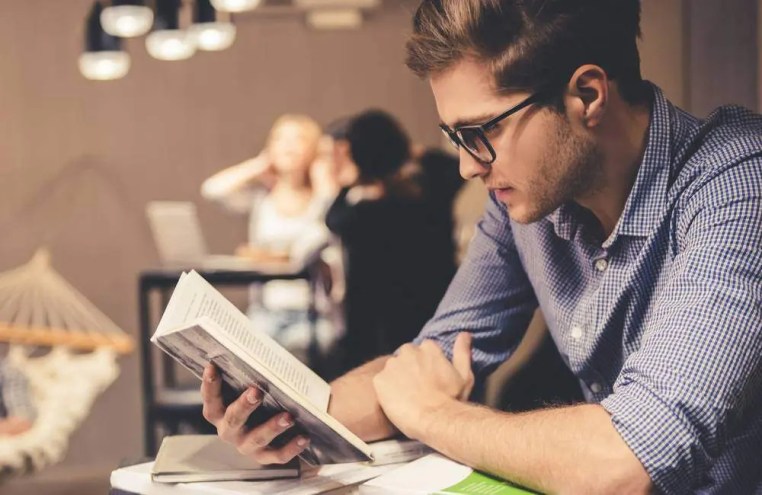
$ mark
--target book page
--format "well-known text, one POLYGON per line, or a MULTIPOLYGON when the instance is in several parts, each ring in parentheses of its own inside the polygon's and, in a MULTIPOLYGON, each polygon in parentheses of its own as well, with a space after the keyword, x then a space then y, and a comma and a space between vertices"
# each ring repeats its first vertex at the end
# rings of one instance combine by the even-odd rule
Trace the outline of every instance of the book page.
POLYGON ((424 444, 418 441, 405 438, 378 441, 370 444, 374 460, 371 465, 377 466, 414 461, 415 460, 433 452, 431 448, 424 444))
POLYGON ((303 473, 302 478, 291 480, 259 481, 247 481, 184 483, 173 485, 163 485, 151 482, 150 474, 154 463, 151 462, 117 469, 111 473, 111 488, 136 493, 159 495, 267 495, 275 494, 284 495, 315 495, 353 485, 381 475, 396 466, 370 467, 362 463, 326 465, 303 473))
MULTIPOLYGON (((267 482, 237 482, 215 483, 197 483, 194 488, 201 489, 205 495, 258 495, 262 494, 297 495, 317 495, 323 493, 357 493, 342 488, 349 487, 376 477, 393 469, 396 465, 376 467, 361 463, 351 463, 347 464, 335 464, 322 466, 313 472, 306 473, 299 480, 283 480, 267 482)), ((181 483, 180 487, 189 486, 181 483)))
POLYGON ((330 397, 330 386, 316 374, 265 333, 253 328, 250 319, 245 315, 196 272, 192 271, 180 280, 171 298, 166 311, 157 331, 157 336, 167 332, 170 324, 175 328, 187 325, 202 317, 209 318, 231 339, 248 352, 292 389, 300 394, 321 411, 326 412, 330 397))
POLYGON ((184 279, 188 276, 186 272, 182 272, 172 296, 165 309, 161 317, 160 321, 152 338, 152 342, 157 337, 182 325, 185 323, 184 318, 185 308, 189 303, 180 287, 182 287, 184 279))
POLYGON ((493 495, 531 495, 536 493, 508 482, 478 472, 469 467, 451 460, 439 454, 431 454, 384 474, 366 483, 360 487, 360 493, 370 495, 396 493, 403 493, 425 495, 441 494, 480 495, 486 494, 493 495))

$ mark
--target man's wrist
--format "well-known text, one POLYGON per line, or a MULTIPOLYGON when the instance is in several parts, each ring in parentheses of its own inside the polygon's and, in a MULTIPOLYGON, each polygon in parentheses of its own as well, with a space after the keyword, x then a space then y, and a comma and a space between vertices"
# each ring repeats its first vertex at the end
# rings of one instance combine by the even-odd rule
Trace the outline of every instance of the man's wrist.
POLYGON ((413 425, 411 429, 410 437, 430 445, 431 441, 437 437, 437 433, 443 424, 447 424, 462 408, 465 404, 454 398, 443 395, 441 400, 423 406, 421 410, 417 416, 418 418, 417 424, 413 425))

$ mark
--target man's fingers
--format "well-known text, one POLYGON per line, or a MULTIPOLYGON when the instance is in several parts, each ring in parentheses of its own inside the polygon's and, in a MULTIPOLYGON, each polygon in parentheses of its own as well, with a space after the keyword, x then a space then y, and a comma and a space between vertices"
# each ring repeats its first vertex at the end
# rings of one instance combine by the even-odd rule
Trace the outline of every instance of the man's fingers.
POLYGON ((283 447, 278 449, 267 449, 258 451, 251 456, 260 464, 286 464, 303 451, 309 446, 309 439, 300 435, 293 439, 283 447))
POLYGON ((203 402, 203 415, 205 419, 214 425, 224 417, 225 409, 221 391, 221 385, 222 381, 216 368, 211 362, 205 368, 203 373, 201 386, 200 390, 203 402))
POLYGON ((245 455, 250 455, 255 453, 260 450, 264 449, 279 435, 293 426, 294 424, 293 418, 287 413, 280 413, 267 421, 253 428, 242 437, 240 439, 238 443, 238 451, 245 455))
POLYGON ((468 383, 473 383, 473 375, 471 365, 471 350, 472 336, 470 332, 462 332, 457 335, 453 350, 453 357, 452 364, 464 380, 468 383))
POLYGON ((219 436, 227 441, 236 442, 243 433, 243 427, 250 414, 262 403, 262 392, 255 388, 250 388, 237 399, 228 406, 221 421, 216 424, 219 436))
POLYGON ((410 343, 406 343, 399 348, 397 352, 397 355, 401 357, 402 356, 412 355, 416 353, 418 350, 418 346, 415 345, 410 343))
POLYGON ((435 341, 430 339, 425 339, 420 345, 420 349, 429 352, 442 356, 444 356, 444 353, 439 345, 435 341))

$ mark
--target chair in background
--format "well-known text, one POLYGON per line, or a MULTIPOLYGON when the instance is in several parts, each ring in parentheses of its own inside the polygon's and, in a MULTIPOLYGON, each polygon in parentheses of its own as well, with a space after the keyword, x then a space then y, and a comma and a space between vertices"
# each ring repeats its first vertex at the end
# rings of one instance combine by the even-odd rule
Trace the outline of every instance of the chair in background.
POLYGON ((488 377, 485 389, 484 403, 492 408, 514 412, 525 411, 553 405, 569 404, 584 401, 578 381, 561 358, 549 333, 543 315, 537 310, 528 327, 525 335, 514 353, 488 377))
POLYGON ((64 457, 70 436, 86 418, 97 396, 113 383, 119 373, 117 357, 132 351, 134 344, 129 336, 51 268, 49 252, 41 249, 28 264, 0 275, 0 343, 7 343, 7 355, 0 357, 0 365, 12 368, 15 374, 24 378, 24 390, 14 390, 21 402, 33 409, 34 417, 31 428, 21 433, 0 438, 0 479, 11 474, 21 474, 57 463, 64 457))

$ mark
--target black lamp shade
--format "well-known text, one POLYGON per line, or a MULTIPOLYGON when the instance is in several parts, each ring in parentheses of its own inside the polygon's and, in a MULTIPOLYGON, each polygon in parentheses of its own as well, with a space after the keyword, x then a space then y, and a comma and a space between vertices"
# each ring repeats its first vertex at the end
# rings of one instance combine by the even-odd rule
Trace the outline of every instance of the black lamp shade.
POLYGON ((172 30, 179 29, 179 16, 180 0, 156 0, 156 8, 154 20, 154 30, 172 30))
POLYGON ((95 1, 86 21, 85 46, 85 52, 112 51, 120 51, 122 46, 121 39, 105 32, 102 27, 100 19, 101 13, 103 9, 101 2, 95 1))
POLYGON ((126 5, 133 6, 145 6, 145 2, 142 0, 113 0, 110 2, 111 6, 122 6, 126 5))
POLYGON ((194 7, 194 23, 204 23, 215 22, 216 18, 216 12, 210 1, 211 0, 196 0, 194 7))

